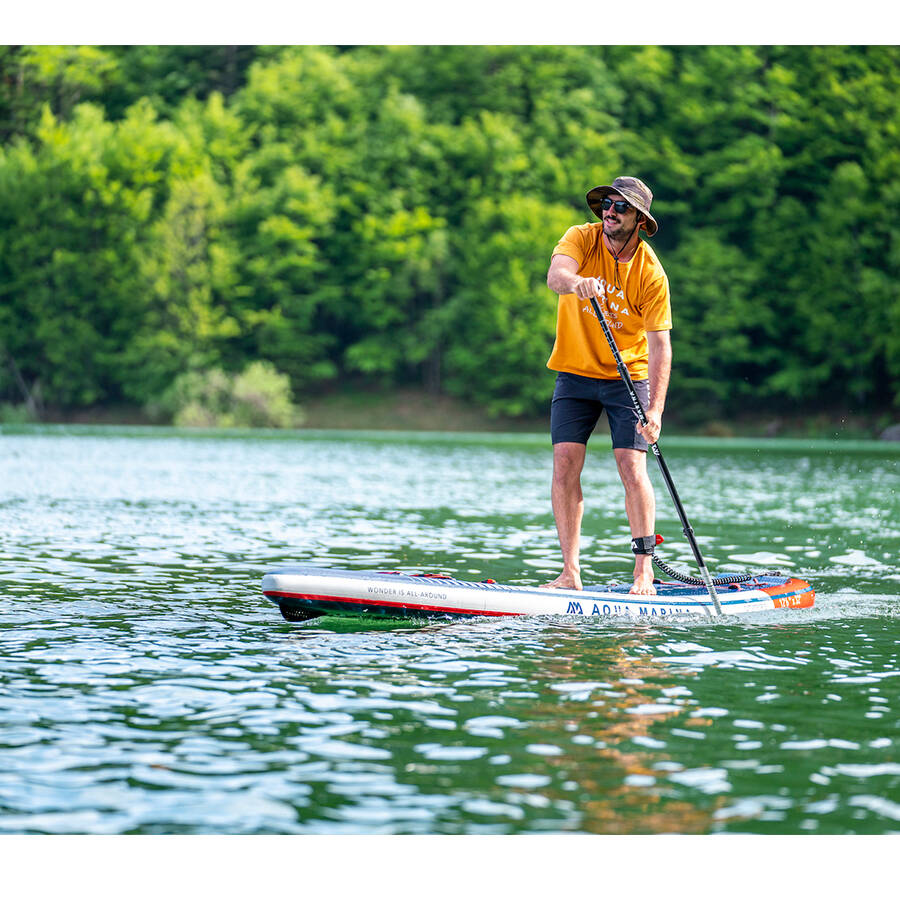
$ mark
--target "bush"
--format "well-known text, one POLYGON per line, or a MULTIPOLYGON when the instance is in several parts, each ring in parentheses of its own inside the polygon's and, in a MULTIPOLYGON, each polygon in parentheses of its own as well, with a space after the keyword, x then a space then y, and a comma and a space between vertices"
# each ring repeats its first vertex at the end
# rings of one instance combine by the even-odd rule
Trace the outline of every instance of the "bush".
POLYGON ((25 424, 35 422, 39 420, 34 411, 25 404, 16 404, 4 403, 0 405, 0 424, 25 424))
POLYGON ((200 372, 190 372, 179 375, 159 400, 147 409, 151 414, 163 417, 180 427, 265 427, 286 428, 300 426, 304 418, 302 411, 293 403, 288 377, 278 372, 269 362, 254 362, 237 375, 230 375, 218 368, 200 372))

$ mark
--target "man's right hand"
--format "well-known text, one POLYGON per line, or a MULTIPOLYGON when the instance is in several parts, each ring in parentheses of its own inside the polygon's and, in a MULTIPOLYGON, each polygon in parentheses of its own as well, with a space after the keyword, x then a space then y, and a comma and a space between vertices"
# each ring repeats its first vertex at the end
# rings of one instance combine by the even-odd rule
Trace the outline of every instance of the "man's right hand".
POLYGON ((579 277, 577 282, 574 284, 572 292, 581 299, 588 299, 592 297, 598 297, 602 296, 600 282, 597 278, 591 277, 579 277))

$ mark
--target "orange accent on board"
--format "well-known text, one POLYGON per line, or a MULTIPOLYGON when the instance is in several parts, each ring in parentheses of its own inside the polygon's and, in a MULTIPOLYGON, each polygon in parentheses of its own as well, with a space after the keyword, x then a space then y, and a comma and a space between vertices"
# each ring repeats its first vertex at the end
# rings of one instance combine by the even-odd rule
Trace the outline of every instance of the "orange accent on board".
POLYGON ((814 606, 815 593, 811 586, 803 580, 791 578, 786 584, 761 587, 760 589, 771 596, 775 608, 810 608, 814 606))

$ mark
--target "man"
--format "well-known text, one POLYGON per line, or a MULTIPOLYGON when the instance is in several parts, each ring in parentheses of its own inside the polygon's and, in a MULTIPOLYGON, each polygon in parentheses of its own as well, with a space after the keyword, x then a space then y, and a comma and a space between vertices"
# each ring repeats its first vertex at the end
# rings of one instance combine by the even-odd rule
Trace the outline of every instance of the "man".
POLYGON ((552 505, 563 557, 563 573, 544 587, 581 589, 579 543, 584 505, 580 479, 588 440, 602 411, 606 410, 617 467, 624 487, 626 512, 631 530, 635 562, 632 594, 654 594, 652 563, 655 522, 655 497, 646 466, 646 450, 659 436, 671 365, 671 313, 668 279, 653 250, 639 237, 641 228, 651 237, 659 227, 650 212, 652 193, 642 181, 633 177, 617 177, 612 184, 595 187, 587 195, 588 205, 602 221, 571 227, 553 250, 547 283, 559 295, 556 339, 547 367, 558 372, 551 408, 551 435, 554 451, 552 505), (591 296, 597 297, 646 413, 648 425, 641 426, 590 301, 591 296))

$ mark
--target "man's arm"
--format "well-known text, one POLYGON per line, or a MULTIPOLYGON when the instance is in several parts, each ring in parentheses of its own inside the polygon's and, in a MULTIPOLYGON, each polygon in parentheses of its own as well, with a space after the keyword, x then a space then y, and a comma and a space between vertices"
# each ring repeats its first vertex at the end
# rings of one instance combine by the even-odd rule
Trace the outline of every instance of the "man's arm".
POLYGON ((648 422, 647 426, 636 425, 637 431, 651 444, 658 440, 661 429, 661 422, 671 371, 672 351, 669 331, 647 331, 648 345, 649 386, 650 404, 646 411, 648 422))
POLYGON ((556 254, 552 257, 547 279, 547 286, 557 294, 574 294, 581 299, 587 299, 593 296, 597 297, 601 296, 600 285, 598 279, 581 277, 577 274, 579 266, 577 260, 563 254, 556 254))

